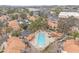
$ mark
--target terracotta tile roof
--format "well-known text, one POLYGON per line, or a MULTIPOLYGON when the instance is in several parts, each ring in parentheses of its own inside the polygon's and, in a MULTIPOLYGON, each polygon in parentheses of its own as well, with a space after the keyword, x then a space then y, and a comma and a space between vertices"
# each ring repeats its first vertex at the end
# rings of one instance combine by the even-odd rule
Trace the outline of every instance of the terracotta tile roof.
POLYGON ((63 33, 57 32, 51 32, 53 33, 49 33, 54 37, 59 37, 63 35, 63 33))
POLYGON ((79 42, 73 39, 70 40, 66 40, 64 43, 64 51, 66 51, 70 53, 79 53, 79 44, 76 43, 79 43, 79 42))
POLYGON ((26 45, 21 41, 22 40, 17 37, 10 37, 7 42, 7 45, 4 51, 4 52, 9 53, 18 53, 26 47, 26 45))
POLYGON ((3 14, 0 18, 1 21, 7 20, 8 16, 4 15, 3 14))
POLYGON ((13 20, 8 22, 9 24, 7 25, 13 28, 13 29, 18 30, 20 29, 20 27, 17 22, 16 20, 13 20))
POLYGON ((28 19, 32 21, 35 21, 36 19, 36 17, 34 16, 29 16, 28 19))
POLYGON ((31 34, 25 38, 30 41, 34 39, 35 35, 34 34, 31 34))
POLYGON ((58 26, 57 22, 56 21, 48 20, 48 26, 52 27, 53 28, 58 26))

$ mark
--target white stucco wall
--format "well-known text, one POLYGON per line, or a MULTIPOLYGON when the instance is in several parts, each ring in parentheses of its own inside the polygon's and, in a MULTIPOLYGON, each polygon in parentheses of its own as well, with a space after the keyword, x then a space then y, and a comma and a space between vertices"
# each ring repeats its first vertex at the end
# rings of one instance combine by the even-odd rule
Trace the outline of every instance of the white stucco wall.
POLYGON ((67 18, 72 16, 79 19, 79 13, 77 12, 60 12, 59 16, 57 17, 62 18, 67 18))

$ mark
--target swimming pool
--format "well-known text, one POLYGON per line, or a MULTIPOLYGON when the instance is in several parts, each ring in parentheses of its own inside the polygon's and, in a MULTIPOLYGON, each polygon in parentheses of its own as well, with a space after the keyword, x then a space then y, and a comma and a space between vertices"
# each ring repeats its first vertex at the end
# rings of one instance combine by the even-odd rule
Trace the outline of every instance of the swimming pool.
POLYGON ((38 34, 37 43, 41 46, 43 46, 45 43, 45 33, 43 32, 39 32, 38 34))

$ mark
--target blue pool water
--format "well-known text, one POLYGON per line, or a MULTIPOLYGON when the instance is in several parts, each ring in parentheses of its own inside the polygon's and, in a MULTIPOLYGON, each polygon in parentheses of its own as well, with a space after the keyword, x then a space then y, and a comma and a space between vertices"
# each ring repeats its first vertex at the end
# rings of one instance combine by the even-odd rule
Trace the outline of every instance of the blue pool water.
POLYGON ((37 43, 42 46, 43 45, 45 44, 45 33, 41 32, 39 32, 38 36, 37 43))

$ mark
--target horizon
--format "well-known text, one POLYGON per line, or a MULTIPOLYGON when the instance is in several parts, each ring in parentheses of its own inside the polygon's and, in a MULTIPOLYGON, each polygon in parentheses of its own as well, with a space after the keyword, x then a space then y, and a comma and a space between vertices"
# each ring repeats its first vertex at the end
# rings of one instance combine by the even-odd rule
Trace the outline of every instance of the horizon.
POLYGON ((0 0, 0 5, 4 5, 17 6, 33 6, 46 5, 50 5, 48 6, 52 5, 79 5, 79 3, 77 1, 73 0, 44 0, 46 1, 42 0, 38 1, 40 0, 15 0, 17 1, 13 0, 0 0), (72 3, 71 4, 71 2, 72 2, 72 3), (77 4, 75 4, 75 3, 76 3, 77 4))
POLYGON ((22 6, 28 7, 33 6, 37 7, 42 6, 49 6, 47 7, 54 6, 79 6, 79 5, 0 5, 1 6, 19 6, 24 7, 22 6))

